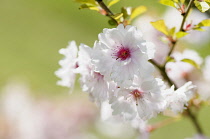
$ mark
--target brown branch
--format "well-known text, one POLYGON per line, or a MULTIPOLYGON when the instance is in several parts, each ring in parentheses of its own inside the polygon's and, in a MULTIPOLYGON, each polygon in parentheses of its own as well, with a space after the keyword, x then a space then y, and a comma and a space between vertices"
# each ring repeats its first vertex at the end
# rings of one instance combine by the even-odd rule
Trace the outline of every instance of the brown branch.
POLYGON ((166 72, 165 66, 161 66, 153 60, 152 59, 148 61, 153 64, 156 68, 158 68, 164 80, 167 81, 170 86, 174 85, 176 90, 177 88, 177 87, 173 81, 169 78, 166 72))
POLYGON ((183 19, 181 24, 179 32, 180 31, 186 31, 183 29, 184 25, 184 24, 188 15, 191 8, 194 2, 194 0, 190 0, 190 1, 187 8, 186 12, 181 15, 183 15, 183 19))
POLYGON ((117 24, 119 23, 111 16, 115 15, 113 13, 106 5, 103 1, 104 0, 94 0, 97 1, 101 8, 106 11, 106 16, 107 16, 117 24))
MULTIPOLYGON (((167 61, 162 65, 157 64, 154 60, 149 60, 152 64, 158 68, 161 73, 162 77, 163 75, 164 80, 166 80, 167 81, 169 85, 175 85, 175 89, 177 89, 176 85, 171 81, 167 74, 165 67, 167 63, 167 61)), ((186 111, 194 126, 199 134, 203 134, 203 131, 198 121, 196 116, 191 111, 189 107, 187 107, 186 111)), ((179 31, 183 31, 185 32, 184 28, 184 24, 186 20, 190 10, 194 2, 194 0, 190 0, 190 1, 187 8, 186 12, 181 15, 183 15, 183 19, 181 24, 180 29, 179 31)), ((168 54, 169 57, 172 53, 177 43, 177 40, 173 41, 171 41, 172 47, 171 45, 171 49, 168 54)))
POLYGON ((166 119, 151 125, 150 128, 150 132, 163 127, 175 122, 179 121, 181 118, 180 118, 174 117, 176 118, 172 118, 166 119))
POLYGON ((199 134, 203 134, 203 131, 200 125, 196 116, 194 116, 196 115, 192 113, 189 107, 187 107, 186 111, 191 120, 193 124, 196 129, 196 130, 199 134))

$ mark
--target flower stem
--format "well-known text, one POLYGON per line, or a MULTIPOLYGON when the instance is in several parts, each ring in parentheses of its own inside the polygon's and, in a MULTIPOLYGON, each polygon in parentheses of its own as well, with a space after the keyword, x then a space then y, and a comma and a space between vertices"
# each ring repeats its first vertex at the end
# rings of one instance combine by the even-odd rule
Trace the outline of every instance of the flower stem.
MULTIPOLYGON (((162 65, 157 64, 154 60, 150 60, 150 62, 160 70, 161 74, 165 80, 170 84, 168 85, 174 85, 176 90, 177 88, 177 87, 173 81, 171 81, 167 74, 165 66, 166 66, 167 62, 166 60, 165 63, 162 65)), ((189 4, 188 4, 186 12, 185 12, 182 14, 183 16, 182 22, 180 28, 179 32, 180 31, 184 31, 185 32, 184 28, 183 30, 184 24, 191 8, 193 4, 194 0, 190 0, 189 4)), ((177 43, 177 40, 173 40, 172 42, 171 40, 171 48, 168 54, 169 58, 170 57, 173 51, 174 50, 177 43)))
POLYGON ((178 121, 182 119, 179 117, 174 117, 176 118, 172 118, 166 119, 157 123, 151 125, 150 128, 150 132, 155 130, 161 128, 170 124, 178 121))
POLYGON ((94 0, 97 1, 101 8, 106 11, 106 16, 107 16, 117 24, 119 23, 111 16, 115 15, 113 13, 106 5, 103 1, 104 0, 94 0))
POLYGON ((196 116, 192 113, 189 107, 187 107, 186 111, 188 115, 195 127, 197 132, 200 134, 203 134, 203 131, 198 121, 196 116))
POLYGON ((155 66, 157 67, 155 68, 158 68, 161 74, 165 81, 167 81, 169 85, 170 86, 174 85, 176 90, 177 88, 177 87, 173 81, 169 78, 166 72, 165 66, 162 66, 157 63, 153 60, 152 59, 148 61, 153 64, 155 66))
POLYGON ((96 0, 101 7, 101 8, 105 10, 108 16, 113 16, 114 15, 111 10, 107 7, 103 1, 104 0, 96 0))
MULTIPOLYGON (((186 12, 185 11, 182 15, 183 17, 181 25, 179 31, 181 31, 185 32, 184 28, 184 24, 186 20, 190 10, 193 4, 194 0, 190 0, 189 4, 188 4, 186 12)), ((172 45, 170 50, 168 54, 169 57, 172 53, 177 43, 177 40, 174 41, 170 43, 172 44, 172 45)), ((164 67, 167 63, 167 60, 164 64, 164 67)))
POLYGON ((191 8, 193 4, 194 0, 190 0, 190 1, 187 8, 186 12, 181 15, 183 15, 183 19, 180 27, 180 31, 184 31, 185 32, 184 28, 183 30, 184 24, 191 8))

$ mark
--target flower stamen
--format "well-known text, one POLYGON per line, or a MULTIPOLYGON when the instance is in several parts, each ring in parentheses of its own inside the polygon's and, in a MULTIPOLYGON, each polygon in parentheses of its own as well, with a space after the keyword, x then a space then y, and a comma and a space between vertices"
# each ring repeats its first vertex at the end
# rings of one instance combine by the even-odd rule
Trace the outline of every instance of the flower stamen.
POLYGON ((138 105, 137 100, 143 97, 143 92, 140 91, 136 89, 132 91, 131 94, 134 98, 136 102, 136 105, 138 105))
POLYGON ((128 58, 130 58, 131 54, 130 55, 130 50, 127 48, 123 47, 119 47, 117 48, 119 49, 115 50, 115 54, 114 52, 113 55, 116 59, 117 61, 119 59, 123 61, 127 59, 128 58))

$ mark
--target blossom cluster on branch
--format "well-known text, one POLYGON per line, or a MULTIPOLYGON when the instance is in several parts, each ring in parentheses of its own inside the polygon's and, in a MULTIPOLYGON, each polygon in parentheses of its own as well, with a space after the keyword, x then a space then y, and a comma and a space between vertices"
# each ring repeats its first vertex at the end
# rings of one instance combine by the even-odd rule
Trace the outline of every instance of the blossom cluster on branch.
MULTIPOLYGON (((181 26, 179 30, 174 27, 170 28, 165 24, 164 20, 160 20, 150 23, 157 31, 155 32, 148 28, 142 29, 143 32, 135 26, 129 25, 132 19, 143 13, 146 8, 141 6, 135 9, 130 7, 124 8, 123 12, 119 14, 113 14, 102 0, 96 1, 90 1, 92 4, 86 2, 86 8, 84 2, 81 8, 85 8, 96 10, 100 13, 109 17, 111 21, 115 22, 116 27, 109 29, 105 28, 98 36, 98 39, 92 48, 84 44, 76 45, 75 41, 71 41, 67 47, 58 51, 65 56, 59 63, 62 67, 54 73, 61 79, 58 83, 60 85, 73 88, 77 74, 81 75, 79 79, 83 91, 88 93, 92 101, 94 101, 102 109, 104 103, 108 103, 111 113, 111 117, 118 117, 125 121, 129 121, 135 127, 139 129, 140 133, 144 132, 148 133, 158 127, 153 126, 150 130, 144 126, 147 120, 155 117, 159 114, 167 115, 174 117, 175 115, 187 113, 195 126, 199 134, 198 136, 203 136, 203 132, 195 115, 190 109, 192 107, 198 107, 210 97, 210 87, 207 86, 210 81, 210 75, 208 71, 210 70, 210 57, 206 58, 205 66, 202 66, 203 60, 196 51, 185 49, 182 53, 174 50, 175 46, 180 38, 181 38, 191 33, 188 31, 202 30, 202 27, 210 26, 210 19, 205 19, 195 24, 190 23, 185 21, 194 2, 196 6, 204 3, 191 0, 186 9, 184 1, 161 0, 160 3, 170 6, 175 7, 183 18, 180 22, 181 26), (161 37, 165 47, 160 49, 160 43, 154 40, 154 34, 161 37), (146 39, 144 39, 144 32, 146 32, 146 39)), ((113 0, 110 6, 118 2, 113 0)), ((145 26, 144 21, 140 20, 145 26)))

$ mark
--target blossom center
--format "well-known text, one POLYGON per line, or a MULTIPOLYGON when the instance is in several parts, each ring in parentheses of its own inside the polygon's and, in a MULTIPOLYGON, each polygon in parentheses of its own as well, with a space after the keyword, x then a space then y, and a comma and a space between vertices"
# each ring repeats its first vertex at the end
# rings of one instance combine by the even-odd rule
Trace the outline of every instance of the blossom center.
POLYGON ((121 47, 118 51, 115 56, 117 57, 116 60, 118 59, 123 60, 125 60, 131 56, 130 51, 128 48, 121 47))
POLYGON ((142 98, 143 92, 140 91, 136 89, 132 91, 131 94, 132 96, 133 94, 133 96, 136 100, 142 98))
POLYGON ((132 91, 131 94, 135 100, 136 102, 136 106, 138 106, 138 101, 137 100, 142 98, 143 96, 143 92, 136 89, 132 91))

